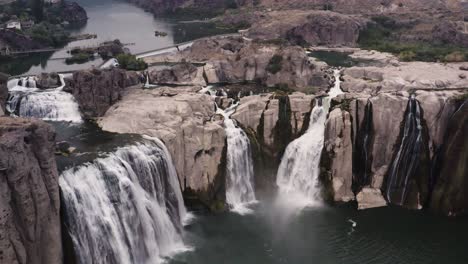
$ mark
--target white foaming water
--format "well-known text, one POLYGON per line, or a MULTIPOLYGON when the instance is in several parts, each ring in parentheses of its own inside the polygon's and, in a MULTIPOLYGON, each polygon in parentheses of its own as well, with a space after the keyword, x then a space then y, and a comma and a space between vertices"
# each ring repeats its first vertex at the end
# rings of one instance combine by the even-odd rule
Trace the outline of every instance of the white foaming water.
POLYGON ((317 206, 321 204, 319 180, 319 165, 324 142, 324 131, 331 98, 335 97, 343 93, 340 88, 340 71, 336 69, 334 73, 335 79, 335 85, 329 92, 329 96, 322 100, 318 99, 311 113, 309 127, 305 134, 289 144, 284 154, 279 167, 277 177, 277 184, 279 188, 279 203, 289 207, 294 207, 299 209, 308 206, 317 206))
POLYGON ((227 203, 232 207, 232 211, 242 214, 247 214, 253 212, 247 207, 256 201, 253 180, 253 164, 251 150, 250 141, 246 133, 240 128, 235 125, 234 120, 230 117, 235 111, 238 105, 239 104, 235 104, 225 110, 218 108, 217 113, 222 115, 224 119, 225 130, 227 135, 227 180, 226 187, 227 185, 226 195, 227 203))
POLYGON ((35 77, 27 77, 10 80, 8 83, 8 87, 10 95, 7 104, 7 109, 10 114, 25 117, 32 117, 39 118, 50 121, 67 121, 81 124, 82 120, 78 105, 73 95, 62 91, 65 85, 64 75, 60 74, 59 76, 61 83, 59 87, 42 91, 36 87, 36 82, 35 77))
POLYGON ((111 154, 106 158, 100 158, 89 164, 63 172, 59 180, 60 186, 63 194, 66 219, 75 248, 80 263, 93 263, 97 264, 112 263, 122 264, 139 263, 155 264, 164 262, 165 258, 170 257, 177 253, 191 249, 184 245, 181 234, 184 221, 187 217, 177 176, 170 155, 164 145, 158 139, 146 138, 151 140, 132 146, 123 147, 111 154))

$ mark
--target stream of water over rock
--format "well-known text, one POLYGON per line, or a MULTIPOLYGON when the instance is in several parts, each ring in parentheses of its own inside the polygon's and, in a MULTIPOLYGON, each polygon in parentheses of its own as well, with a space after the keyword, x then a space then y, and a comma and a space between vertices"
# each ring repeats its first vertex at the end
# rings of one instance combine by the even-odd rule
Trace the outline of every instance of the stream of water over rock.
POLYGON ((38 118, 49 121, 66 121, 76 123, 81 123, 82 119, 77 102, 76 101, 72 94, 62 91, 65 85, 64 76, 65 75, 59 74, 60 86, 56 88, 42 90, 37 88, 35 77, 27 77, 12 79, 8 83, 9 96, 6 107, 8 112, 12 115, 23 117, 31 117, 38 118))
POLYGON ((187 216, 176 172, 169 153, 161 141, 148 137, 144 142, 121 148, 107 157, 98 159, 91 163, 64 171, 60 178, 60 182, 66 214, 66 222, 72 238, 79 263, 162 263, 164 258, 188 249, 184 244, 181 237, 183 223, 187 216))
POLYGON ((324 142, 324 136, 325 124, 329 108, 330 100, 342 93, 340 86, 340 71, 336 69, 334 73, 335 81, 335 85, 329 92, 328 97, 316 99, 314 107, 311 114, 308 130, 300 137, 289 144, 284 154, 279 167, 277 177, 277 184, 279 188, 279 200, 284 200, 285 206, 295 206, 299 207, 319 205, 321 202, 321 197, 319 182, 319 165, 324 142))

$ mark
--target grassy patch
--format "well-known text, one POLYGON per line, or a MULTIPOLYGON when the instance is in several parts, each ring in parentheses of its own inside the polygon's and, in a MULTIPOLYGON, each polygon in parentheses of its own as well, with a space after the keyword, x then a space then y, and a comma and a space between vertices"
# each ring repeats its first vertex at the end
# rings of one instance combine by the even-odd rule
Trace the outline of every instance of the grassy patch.
POLYGON ((138 71, 146 69, 148 66, 143 60, 139 59, 136 58, 136 56, 129 54, 121 54, 116 57, 121 68, 128 70, 131 70, 138 71))

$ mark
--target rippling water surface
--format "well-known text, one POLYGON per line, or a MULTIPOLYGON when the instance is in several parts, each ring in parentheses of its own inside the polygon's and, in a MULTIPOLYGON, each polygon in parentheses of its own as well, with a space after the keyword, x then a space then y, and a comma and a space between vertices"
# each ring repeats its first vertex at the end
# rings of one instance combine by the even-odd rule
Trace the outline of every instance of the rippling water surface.
POLYGON ((189 228, 185 238, 195 247, 194 251, 180 255, 169 263, 212 264, 273 264, 286 263, 290 264, 325 263, 360 264, 367 263, 387 264, 468 263, 468 225, 467 218, 450 219, 423 212, 408 211, 400 208, 383 208, 357 212, 352 206, 312 208, 288 215, 283 211, 269 203, 260 203, 252 215, 241 216, 234 213, 226 213, 219 215, 199 215, 189 228))

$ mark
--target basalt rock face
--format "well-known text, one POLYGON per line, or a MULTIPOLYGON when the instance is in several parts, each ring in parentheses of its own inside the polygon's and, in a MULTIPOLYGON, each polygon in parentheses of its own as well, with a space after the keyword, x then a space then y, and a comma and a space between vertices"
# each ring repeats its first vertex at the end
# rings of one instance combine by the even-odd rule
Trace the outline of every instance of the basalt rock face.
POLYGON ((99 70, 95 69, 75 72, 72 78, 66 80, 66 86, 64 90, 73 94, 79 105, 81 110, 85 117, 90 118, 103 116, 109 107, 121 99, 126 87, 136 84, 140 82, 139 78, 134 73, 114 68, 110 70, 99 70))
POLYGON ((52 127, 40 121, 18 118, 0 117, 0 244, 0 263, 7 263, 41 264, 52 263, 62 263, 62 253, 58 175, 54 154, 55 133, 52 127))
POLYGON ((433 41, 442 44, 447 45, 451 45, 468 46, 468 34, 463 31, 465 26, 464 26, 463 22, 459 23, 448 21, 443 21, 440 23, 435 25, 432 31, 432 35, 433 41))
POLYGON ((203 77, 203 68, 201 67, 198 68, 192 64, 188 63, 182 63, 174 66, 168 69, 154 70, 149 72, 150 82, 151 84, 170 85, 192 85, 205 86, 206 83, 203 77))
POLYGON ((352 124, 350 112, 335 107, 330 113, 326 123, 324 143, 324 147, 322 155, 321 164, 326 166, 322 166, 321 174, 322 182, 327 183, 328 187, 327 189, 332 191, 327 198, 334 201, 347 202, 354 199, 354 193, 352 192, 353 174, 352 165, 353 155, 352 132, 352 124))
POLYGON ((391 65, 383 67, 354 67, 344 70, 344 82, 342 86, 343 91, 358 93, 376 94, 381 92, 404 91, 411 89, 428 90, 460 89, 468 87, 468 79, 463 77, 464 71, 460 69, 458 64, 424 63, 426 62, 412 62, 404 63, 402 62, 395 66, 391 65))
POLYGON ((236 111, 232 116, 244 130, 248 135, 252 144, 254 162, 255 178, 255 185, 257 190, 270 190, 276 183, 276 173, 283 154, 288 144, 301 135, 307 130, 309 123, 309 119, 313 106, 314 96, 301 93, 294 93, 289 95, 265 94, 250 96, 241 98, 240 103, 236 111))
POLYGON ((448 90, 436 91, 418 90, 412 95, 406 92, 390 93, 380 93, 374 96, 366 94, 344 94, 331 101, 333 107, 326 124, 324 149, 321 164, 321 179, 325 186, 327 197, 334 201, 342 202, 351 199, 356 195, 360 209, 384 206, 385 202, 413 209, 418 209, 430 207, 443 212, 456 214, 464 213, 467 207, 460 186, 466 183, 464 166, 466 162, 465 141, 460 135, 466 132, 465 120, 461 117, 465 110, 459 106, 465 92, 458 90, 448 90), (447 173, 447 164, 453 168, 457 168, 455 173, 447 173), (450 145, 452 141, 457 141, 456 146, 450 145))
POLYGON ((276 11, 267 13, 264 17, 258 20, 248 31, 248 36, 255 39, 276 39, 283 38, 288 40, 292 43, 302 45, 321 45, 338 46, 342 45, 351 46, 355 46, 359 37, 359 33, 366 25, 366 20, 364 19, 328 11, 310 11, 296 10, 294 11, 276 11))
POLYGON ((315 89, 326 89, 328 86, 329 79, 322 64, 316 63, 310 60, 302 48, 295 46, 284 46, 280 45, 256 42, 240 37, 219 37, 215 38, 209 38, 196 41, 189 50, 184 52, 184 56, 188 61, 197 62, 206 62, 204 69, 204 73, 207 83, 211 84, 220 83, 231 83, 256 82, 270 87, 279 86, 286 87, 298 91, 309 92, 315 89))
POLYGON ((63 17, 65 21, 67 21, 71 24, 82 24, 86 23, 87 19, 88 19, 87 14, 84 8, 82 7, 77 3, 76 2, 72 2, 64 1, 64 4, 63 4, 61 16, 63 17))
POLYGON ((36 83, 36 87, 42 89, 47 89, 56 88, 60 86, 61 84, 60 79, 58 74, 54 73, 43 73, 38 76, 37 75, 36 83))
POLYGON ((222 120, 216 117, 214 99, 208 95, 196 93, 200 88, 194 87, 178 88, 160 87, 153 90, 132 89, 99 120, 99 124, 104 130, 121 133, 135 133, 153 136, 157 137, 164 141, 172 156, 178 174, 182 189, 186 193, 194 194, 208 206, 215 201, 221 201, 225 200, 223 156, 226 145, 226 137, 222 120), (122 120, 130 120, 123 123, 122 120))
POLYGON ((435 172, 438 176, 436 185, 432 197, 431 206, 434 210, 442 212, 448 215, 455 215, 466 214, 468 211, 468 197, 466 193, 468 186, 467 168, 468 160, 468 141, 467 137, 468 131, 468 102, 466 99, 462 104, 449 119, 447 131, 445 137, 445 141, 440 153, 440 162, 435 172))
POLYGON ((8 98, 8 89, 7 85, 8 79, 8 75, 1 73, 0 74, 0 115, 1 117, 4 113, 5 109, 5 105, 8 98))

